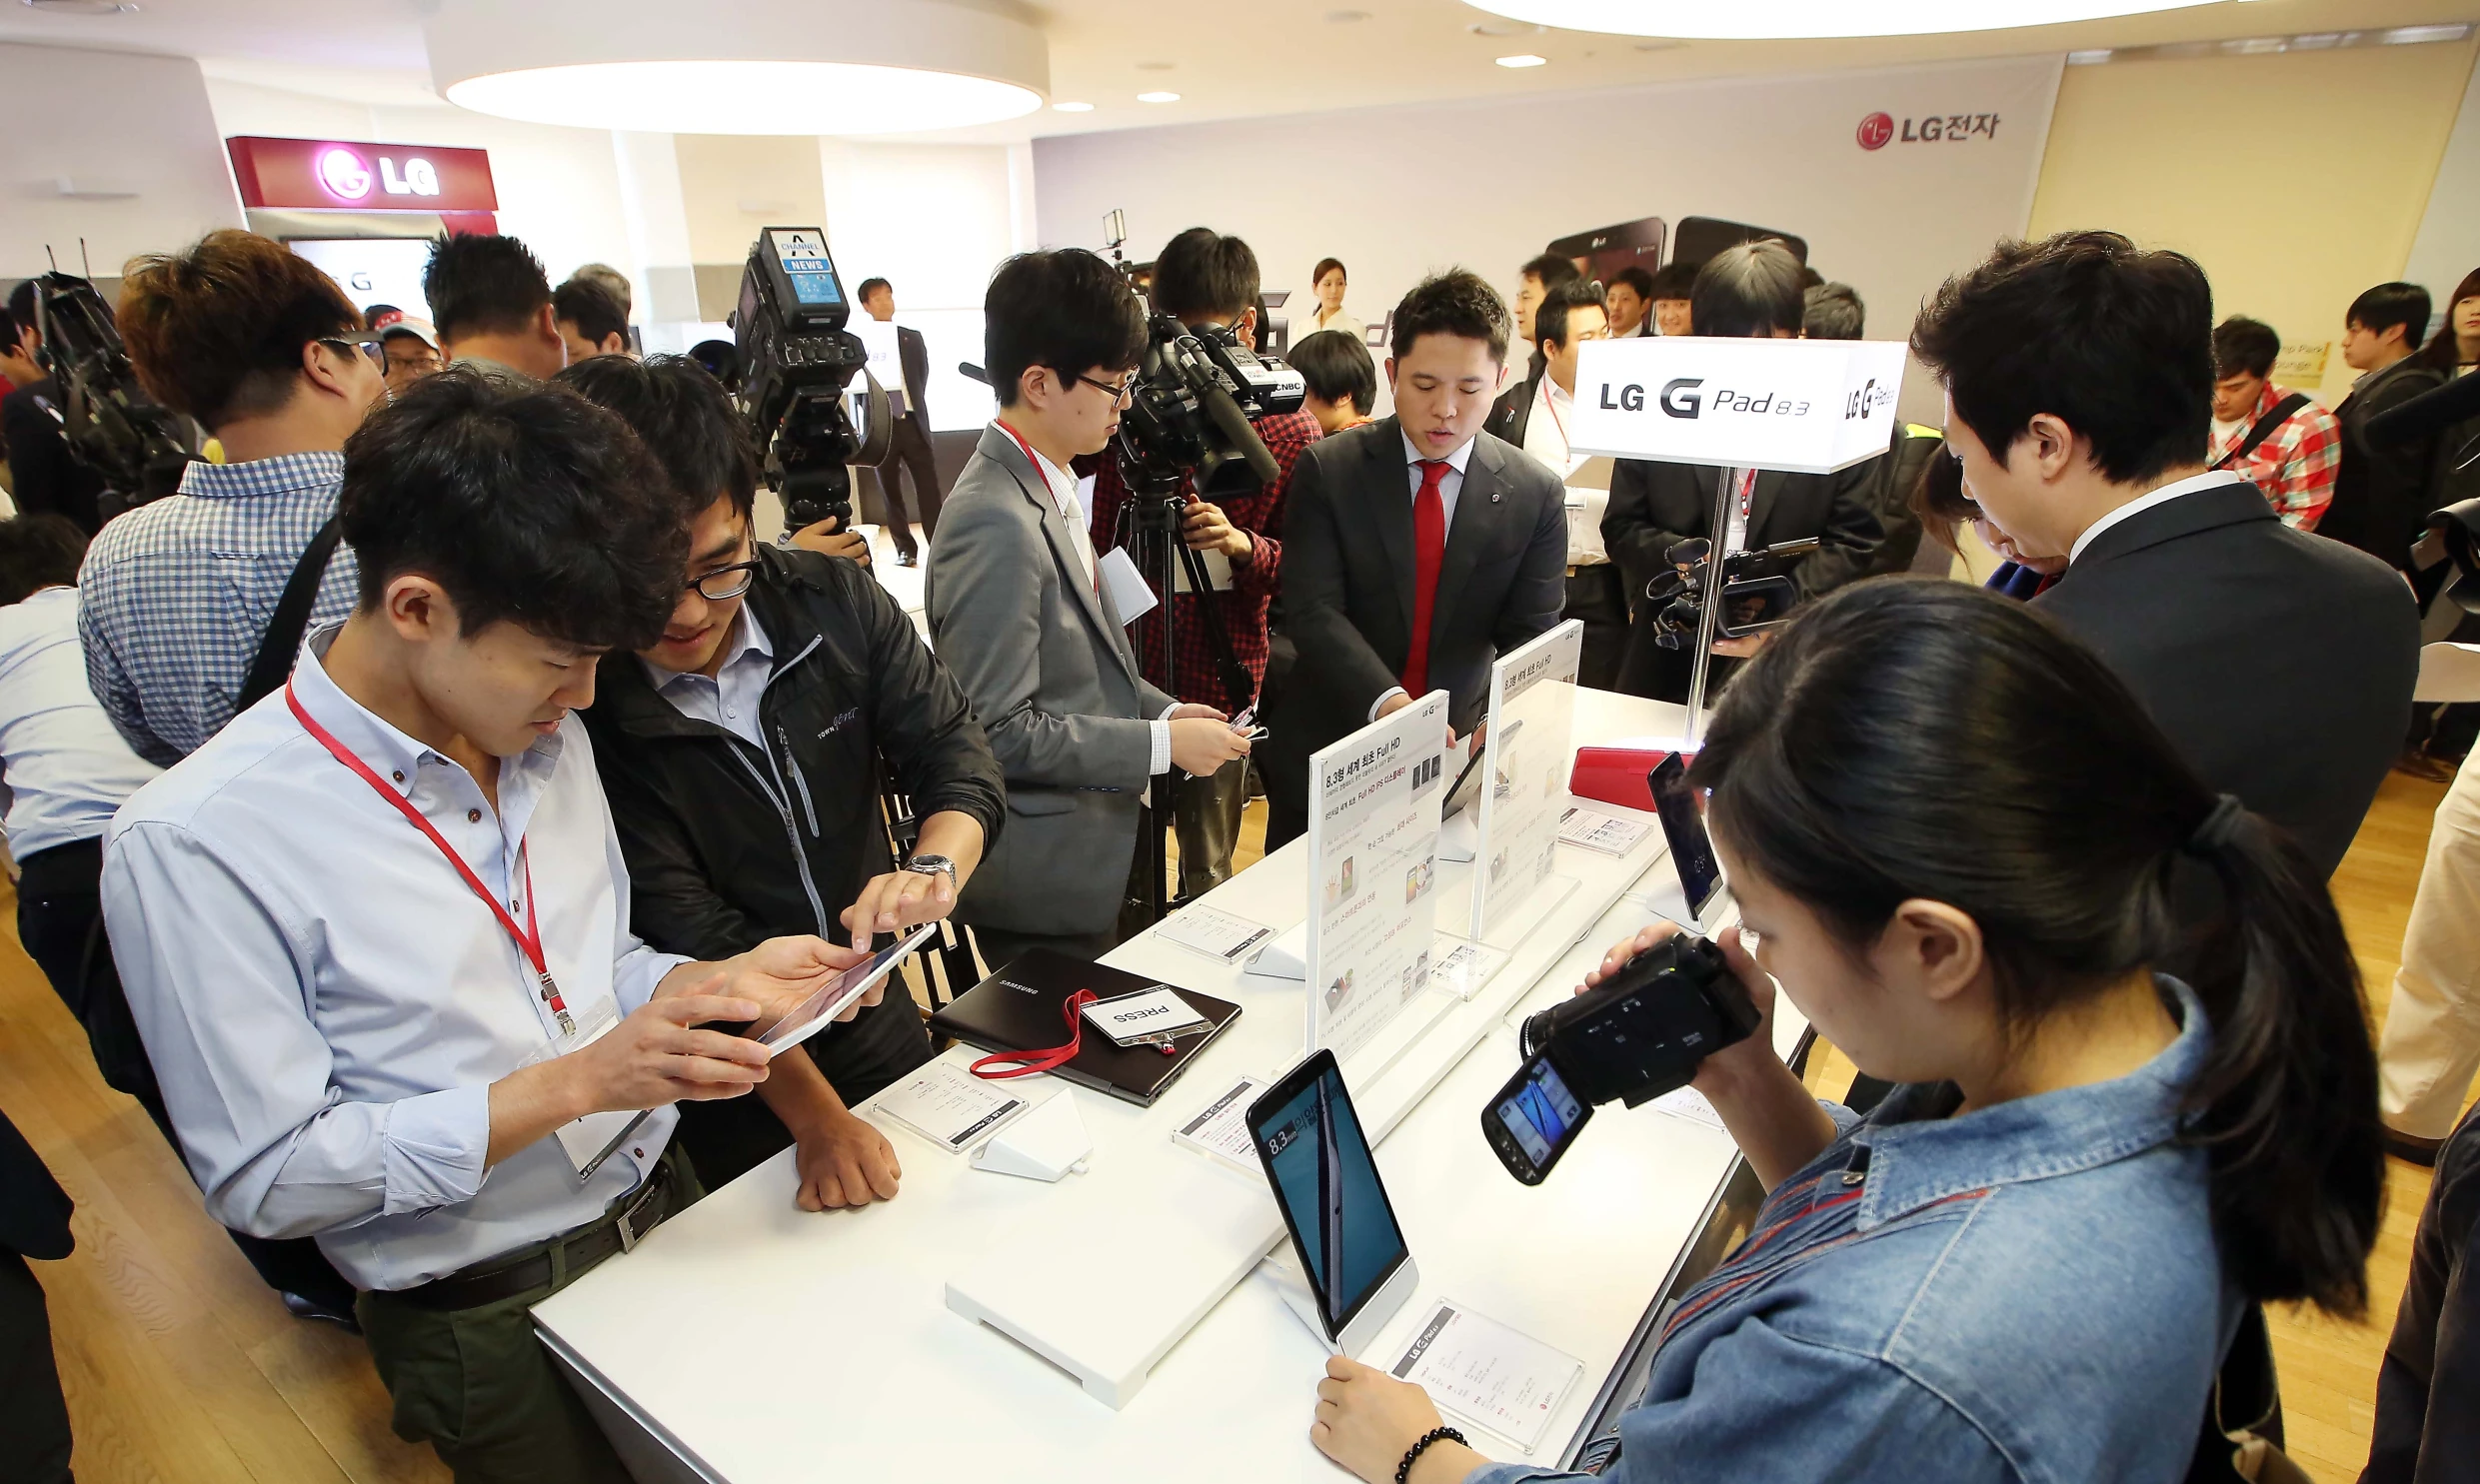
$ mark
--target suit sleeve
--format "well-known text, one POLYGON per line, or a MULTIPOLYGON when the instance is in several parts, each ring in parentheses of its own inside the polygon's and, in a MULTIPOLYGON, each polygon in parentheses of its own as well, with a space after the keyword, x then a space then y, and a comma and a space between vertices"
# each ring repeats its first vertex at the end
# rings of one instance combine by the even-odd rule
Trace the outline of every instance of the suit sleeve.
POLYGON ((1538 482, 1527 480, 1538 492, 1539 514, 1492 636, 1495 649, 1502 656, 1557 626, 1565 605, 1566 526, 1562 487, 1544 471, 1526 470, 1541 475, 1538 482))
POLYGON ((983 731, 955 678, 921 639, 909 618, 885 588, 857 568, 845 575, 872 660, 872 729, 879 750, 901 782, 918 818, 946 810, 967 813, 983 826, 985 849, 996 839, 1006 815, 1006 792, 1001 770, 983 731))
POLYGON ((1293 468, 1285 516, 1286 548, 1282 592, 1286 625, 1297 651, 1295 690, 1324 693, 1337 710, 1359 716, 1398 681, 1349 619, 1339 529, 1323 460, 1306 457, 1293 468))
POLYGON ((1667 551, 1689 535, 1666 529, 1655 520, 1652 504, 1652 477, 1655 466, 1644 461, 1622 460, 1613 465, 1609 497, 1600 527, 1606 552, 1620 568, 1630 595, 1640 595, 1648 582, 1668 568, 1667 551))
MULTIPOLYGON (((1022 521, 993 501, 959 500, 948 505, 934 550, 930 601, 934 646, 981 720, 993 753, 1010 783, 1062 787, 1144 788, 1150 776, 1152 734, 1148 719, 1059 715, 1040 709, 1043 583, 1056 566, 1029 510, 1022 521)), ((1158 710, 1170 700, 1141 685, 1141 697, 1158 710)))
POLYGON ((1793 577, 1801 600, 1814 599, 1874 572, 1874 556, 1887 539, 1886 515, 1881 513, 1881 503, 1891 499, 1885 488, 1893 482, 1891 456, 1882 456, 1827 477, 1833 492, 1819 550, 1801 562, 1793 577))

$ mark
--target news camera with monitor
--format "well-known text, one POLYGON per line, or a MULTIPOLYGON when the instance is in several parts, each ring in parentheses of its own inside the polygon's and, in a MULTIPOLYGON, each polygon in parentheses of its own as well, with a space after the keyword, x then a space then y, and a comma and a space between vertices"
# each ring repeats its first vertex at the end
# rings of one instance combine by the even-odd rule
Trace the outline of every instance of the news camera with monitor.
POLYGON ((762 231, 747 261, 733 321, 741 406, 754 425, 769 485, 783 498, 788 533, 831 518, 848 531, 853 523, 850 463, 882 463, 892 436, 892 419, 884 393, 867 371, 864 342, 847 330, 852 308, 820 227, 769 227, 762 231), (864 391, 847 401, 855 373, 862 372, 864 391))

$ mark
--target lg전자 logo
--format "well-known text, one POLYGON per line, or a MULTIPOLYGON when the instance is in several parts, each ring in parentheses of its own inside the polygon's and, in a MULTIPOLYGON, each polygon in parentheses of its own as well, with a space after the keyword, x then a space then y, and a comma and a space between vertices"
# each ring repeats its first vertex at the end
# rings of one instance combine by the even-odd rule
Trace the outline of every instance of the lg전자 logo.
POLYGON ((1889 114, 1881 111, 1869 114, 1860 121, 1856 133, 1857 144, 1864 150, 1873 151, 1883 148, 1894 137, 1894 122, 1889 114))

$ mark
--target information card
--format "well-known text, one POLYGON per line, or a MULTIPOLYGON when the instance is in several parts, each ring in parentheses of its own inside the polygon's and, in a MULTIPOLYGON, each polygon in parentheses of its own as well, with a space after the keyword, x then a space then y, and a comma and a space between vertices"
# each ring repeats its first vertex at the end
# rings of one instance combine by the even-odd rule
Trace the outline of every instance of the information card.
POLYGON ((1366 1045, 1426 986, 1435 924, 1436 849, 1445 784, 1447 696, 1434 692, 1313 754, 1311 808, 1308 826, 1307 1050, 1330 1049, 1341 1060, 1366 1045))
POLYGON ((1446 1299, 1431 1308, 1391 1374, 1421 1386, 1439 1407, 1487 1427, 1530 1453, 1537 1447, 1557 1407, 1582 1374, 1582 1362, 1446 1299))
POLYGON ((1571 619, 1493 664, 1483 766, 1490 781, 1480 797, 1468 937, 1496 942, 1521 908, 1554 872, 1561 817, 1569 801, 1565 783, 1572 759, 1569 743, 1583 625, 1571 619))

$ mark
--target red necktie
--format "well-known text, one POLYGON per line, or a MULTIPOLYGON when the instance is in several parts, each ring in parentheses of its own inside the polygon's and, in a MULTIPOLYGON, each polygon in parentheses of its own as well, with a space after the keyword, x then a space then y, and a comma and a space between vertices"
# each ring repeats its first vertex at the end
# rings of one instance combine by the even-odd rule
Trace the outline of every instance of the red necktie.
POLYGON ((1439 486, 1452 466, 1443 461, 1416 461, 1423 481, 1413 499, 1414 571, 1413 621, 1406 663, 1400 679, 1406 694, 1416 700, 1428 693, 1427 664, 1436 585, 1442 557, 1446 526, 1439 486))

